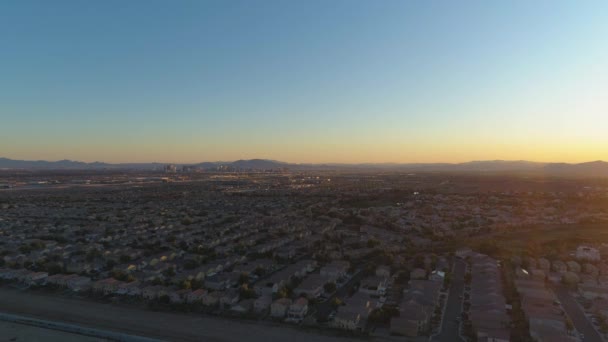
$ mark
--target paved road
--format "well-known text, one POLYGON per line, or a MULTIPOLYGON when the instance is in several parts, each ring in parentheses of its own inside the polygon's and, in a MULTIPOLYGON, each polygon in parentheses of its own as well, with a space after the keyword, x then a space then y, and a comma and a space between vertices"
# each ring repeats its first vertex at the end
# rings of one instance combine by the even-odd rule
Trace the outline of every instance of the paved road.
POLYGON ((37 327, 9 322, 0 321, 0 342, 7 342, 11 341, 22 342, 26 341, 34 342, 36 341, 41 342, 109 342, 105 339, 91 337, 59 331, 46 329, 37 327))
POLYGON ((453 271, 449 295, 443 318, 441 331, 438 335, 431 337, 431 341, 438 342, 446 342, 463 341, 459 335, 459 323, 455 321, 457 317, 461 317, 462 307, 462 299, 459 297, 463 295, 464 287, 464 276, 466 268, 465 262, 459 259, 456 259, 453 271))
POLYGON ((142 310, 129 306, 122 305, 104 304, 88 300, 81 300, 37 293, 30 291, 21 291, 0 286, 0 309, 4 312, 18 315, 93 328, 134 335, 145 336, 173 342, 235 342, 240 341, 259 342, 288 340, 292 342, 345 342, 353 340, 347 338, 323 335, 285 325, 277 325, 265 322, 223 319, 196 314, 183 314, 163 312, 154 312, 142 310))
POLYGON ((567 288, 562 287, 554 288, 555 293, 561 302, 564 309, 573 322, 576 329, 584 334, 585 338, 584 339, 585 342, 603 342, 602 338, 594 328, 591 322, 587 318, 581 308, 576 301, 567 288))
POLYGON ((38 319, 17 315, 2 313, 0 313, 0 321, 16 324, 22 324, 43 329, 47 329, 47 334, 52 335, 52 331, 61 332, 65 332, 78 335, 114 341, 135 342, 164 342, 157 339, 152 339, 144 337, 124 334, 110 331, 96 329, 58 322, 38 319))

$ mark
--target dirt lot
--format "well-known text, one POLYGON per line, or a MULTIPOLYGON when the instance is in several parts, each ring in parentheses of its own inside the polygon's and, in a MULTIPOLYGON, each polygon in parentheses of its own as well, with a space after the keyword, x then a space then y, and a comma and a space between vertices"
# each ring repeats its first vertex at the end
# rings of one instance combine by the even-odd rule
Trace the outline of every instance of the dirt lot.
POLYGON ((133 308, 47 295, 33 292, 23 292, 13 289, 2 287, 0 291, 0 311, 15 314, 68 323, 136 335, 162 339, 170 341, 215 341, 222 342, 243 341, 258 342, 288 340, 292 342, 309 341, 313 342, 352 341, 352 339, 332 336, 326 336, 286 326, 278 326, 263 322, 252 322, 214 318, 193 314, 189 315, 146 311, 133 308))

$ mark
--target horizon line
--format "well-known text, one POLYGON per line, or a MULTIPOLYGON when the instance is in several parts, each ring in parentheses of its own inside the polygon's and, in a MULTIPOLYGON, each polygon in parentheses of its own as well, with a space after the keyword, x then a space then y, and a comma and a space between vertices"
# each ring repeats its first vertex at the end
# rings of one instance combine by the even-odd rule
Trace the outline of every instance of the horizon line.
POLYGON ((166 162, 156 161, 134 162, 110 162, 97 160, 89 162, 79 160, 69 159, 50 160, 44 159, 14 159, 0 156, 0 159, 23 162, 46 162, 50 163, 65 162, 73 162, 78 163, 93 164, 97 163, 114 165, 127 164, 156 164, 169 165, 173 164, 180 165, 192 165, 206 163, 233 163, 239 161, 249 161, 256 160, 295 165, 385 165, 418 165, 445 164, 454 165, 481 162, 509 162, 514 163, 519 162, 541 164, 569 164, 573 165, 580 164, 600 162, 608 162, 601 159, 591 160, 580 162, 571 162, 557 161, 545 162, 522 159, 480 159, 457 162, 447 162, 443 161, 427 162, 287 162, 274 159, 260 158, 256 158, 228 160, 204 161, 190 162, 166 162))

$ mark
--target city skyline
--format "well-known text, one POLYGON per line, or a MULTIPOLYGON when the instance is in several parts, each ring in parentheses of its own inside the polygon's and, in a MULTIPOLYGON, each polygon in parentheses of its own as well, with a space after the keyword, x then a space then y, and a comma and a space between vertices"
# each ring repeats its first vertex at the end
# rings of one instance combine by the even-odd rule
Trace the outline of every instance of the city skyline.
POLYGON ((101 161, 112 163, 141 162, 188 163, 259 158, 295 163, 398 163, 465 162, 473 160, 522 160, 575 163, 608 159, 608 97, 604 96, 608 85, 608 4, 600 1, 573 3, 568 1, 491 3, 473 0, 464 3, 384 1, 288 2, 179 2, 150 1, 82 3, 75 1, 39 2, 0 3, 0 37, 4 42, 0 67, 0 156, 15 159, 101 161))

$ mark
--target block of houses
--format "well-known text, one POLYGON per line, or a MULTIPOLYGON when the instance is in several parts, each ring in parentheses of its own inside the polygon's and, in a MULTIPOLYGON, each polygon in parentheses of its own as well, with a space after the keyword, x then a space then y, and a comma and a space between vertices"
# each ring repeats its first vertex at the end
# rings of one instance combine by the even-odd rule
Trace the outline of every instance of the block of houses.
MULTIPOLYGON (((496 260, 488 256, 481 254, 477 254, 471 258, 471 272, 472 276, 470 301, 471 305, 469 318, 471 319, 473 327, 477 333, 478 340, 499 341, 508 341, 510 334, 509 326, 510 324, 510 318, 506 311, 506 302, 503 293, 500 269, 496 260)), ((527 278, 517 279, 516 282, 539 283, 542 281, 534 280, 531 276, 527 278)), ((527 307, 527 300, 532 297, 524 295, 522 302, 522 307, 527 307)), ((543 299, 542 301, 552 304, 551 300, 543 299)), ((532 289, 530 293, 537 293, 540 291, 532 289)))

